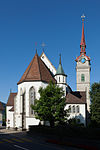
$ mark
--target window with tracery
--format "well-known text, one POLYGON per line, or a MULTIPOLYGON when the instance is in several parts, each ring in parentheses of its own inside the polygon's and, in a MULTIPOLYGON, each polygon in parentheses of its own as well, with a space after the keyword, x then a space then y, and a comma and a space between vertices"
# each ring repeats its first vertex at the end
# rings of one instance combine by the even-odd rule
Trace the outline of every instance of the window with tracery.
POLYGON ((34 113, 34 111, 31 107, 31 103, 32 104, 34 105, 35 95, 35 91, 33 87, 31 87, 29 91, 29 100, 30 108, 29 106, 30 114, 31 115, 35 114, 34 113))

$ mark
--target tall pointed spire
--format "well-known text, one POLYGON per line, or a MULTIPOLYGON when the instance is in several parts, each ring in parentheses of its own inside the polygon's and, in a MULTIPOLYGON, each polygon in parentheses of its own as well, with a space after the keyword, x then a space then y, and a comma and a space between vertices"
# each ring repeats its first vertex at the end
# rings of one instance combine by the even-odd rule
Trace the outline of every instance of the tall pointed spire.
POLYGON ((59 65, 57 70, 56 75, 65 75, 66 76, 63 69, 61 62, 61 54, 58 56, 60 56, 59 61, 59 65))
POLYGON ((86 53, 85 49, 86 47, 85 41, 84 28, 84 20, 85 16, 83 15, 81 16, 82 20, 82 34, 80 46, 81 50, 80 54, 81 53, 86 53))
POLYGON ((59 64, 61 64, 61 54, 60 53, 59 57, 60 55, 59 64))

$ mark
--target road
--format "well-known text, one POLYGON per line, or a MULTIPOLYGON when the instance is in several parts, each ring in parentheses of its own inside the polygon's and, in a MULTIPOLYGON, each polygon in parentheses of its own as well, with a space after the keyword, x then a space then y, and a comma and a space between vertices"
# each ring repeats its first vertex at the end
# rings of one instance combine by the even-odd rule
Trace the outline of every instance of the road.
POLYGON ((79 149, 71 147, 63 146, 56 145, 54 144, 46 143, 44 139, 42 139, 39 137, 37 137, 33 136, 33 137, 24 132, 25 133, 10 134, 0 133, 0 150, 79 150, 79 149))

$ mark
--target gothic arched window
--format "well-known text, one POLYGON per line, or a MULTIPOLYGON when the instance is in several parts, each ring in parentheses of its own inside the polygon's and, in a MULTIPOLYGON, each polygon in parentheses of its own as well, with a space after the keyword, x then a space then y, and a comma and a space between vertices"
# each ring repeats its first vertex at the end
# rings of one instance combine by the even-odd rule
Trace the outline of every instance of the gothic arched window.
POLYGON ((31 104, 35 105, 34 104, 35 96, 35 91, 33 87, 31 87, 29 91, 29 109, 30 115, 33 115, 34 114, 34 110, 31 108, 31 104))
POLYGON ((80 111, 79 105, 77 106, 76 107, 76 112, 79 113, 80 111))
POLYGON ((84 82, 85 80, 85 75, 83 74, 81 74, 81 81, 84 82))

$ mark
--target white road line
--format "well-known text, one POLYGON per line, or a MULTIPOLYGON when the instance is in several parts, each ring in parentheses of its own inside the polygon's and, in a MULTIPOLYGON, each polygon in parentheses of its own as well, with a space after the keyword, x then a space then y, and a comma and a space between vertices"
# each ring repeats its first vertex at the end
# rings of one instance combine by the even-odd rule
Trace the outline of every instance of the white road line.
POLYGON ((14 146, 24 150, 29 150, 29 149, 16 145, 14 145, 14 146))

